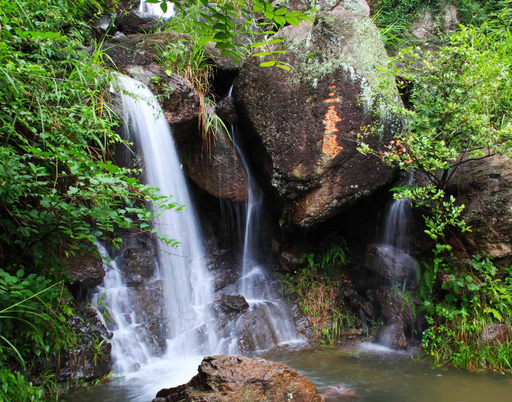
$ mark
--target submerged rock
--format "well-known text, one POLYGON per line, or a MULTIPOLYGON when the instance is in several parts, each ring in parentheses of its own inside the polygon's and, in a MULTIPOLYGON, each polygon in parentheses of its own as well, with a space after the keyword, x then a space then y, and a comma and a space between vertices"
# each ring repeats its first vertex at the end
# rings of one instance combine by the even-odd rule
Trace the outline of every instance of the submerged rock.
POLYGON ((323 398, 324 402, 335 402, 342 401, 348 398, 356 397, 357 396, 356 392, 350 389, 346 388, 342 386, 328 386, 318 391, 323 398))
POLYGON ((198 369, 198 374, 186 384, 174 388, 164 389, 158 392, 153 402, 291 402, 322 402, 322 398, 311 381, 301 374, 283 364, 273 362, 260 358, 255 358, 228 356, 213 356, 204 358, 198 369))
POLYGON ((402 123, 392 114, 390 105, 400 102, 393 82, 381 69, 388 61, 379 32, 361 7, 355 7, 359 2, 345 1, 317 13, 314 24, 306 21, 297 26, 287 26, 277 34, 283 41, 282 48, 288 52, 280 57, 294 67, 293 74, 279 69, 260 68, 258 58, 249 58, 242 67, 234 89, 241 126, 252 145, 251 149, 261 175, 283 207, 288 222, 306 229, 328 219, 384 186, 394 178, 395 172, 373 156, 364 156, 357 151, 357 138, 371 126, 383 136, 375 135, 370 138, 371 146, 377 150, 390 140, 393 133, 400 129, 402 123))

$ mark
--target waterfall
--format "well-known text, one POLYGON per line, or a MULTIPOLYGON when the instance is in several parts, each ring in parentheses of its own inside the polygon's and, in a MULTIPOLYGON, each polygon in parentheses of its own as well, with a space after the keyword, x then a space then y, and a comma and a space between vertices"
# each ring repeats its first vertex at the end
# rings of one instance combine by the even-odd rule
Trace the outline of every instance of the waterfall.
MULTIPOLYGON (((139 318, 136 313, 134 292, 139 290, 128 287, 115 259, 106 266, 106 278, 91 301, 101 314, 102 321, 113 334, 111 342, 115 373, 131 381, 120 385, 127 400, 142 401, 152 397, 161 388, 179 385, 187 381, 194 375, 203 356, 222 353, 239 354, 254 350, 269 349, 281 343, 298 340, 296 328, 288 305, 280 298, 277 281, 272 279, 264 262, 265 251, 258 246, 267 239, 263 223, 263 193, 252 176, 241 148, 236 144, 248 176, 249 200, 245 208, 241 205, 232 216, 239 220, 234 226, 240 235, 239 244, 243 244, 240 279, 225 293, 233 295, 241 294, 249 301, 249 310, 227 323, 211 308, 214 297, 213 278, 206 268, 204 241, 169 125, 155 97, 147 87, 133 79, 118 74, 117 82, 121 98, 125 128, 124 139, 134 143, 134 149, 142 155, 144 163, 144 183, 159 189, 162 195, 174 195, 174 201, 186 207, 162 211, 153 221, 154 227, 159 229, 160 236, 179 240, 181 246, 174 248, 161 241, 153 245, 156 250, 156 270, 149 282, 138 284, 147 290, 155 281, 162 285, 163 293, 158 303, 162 303, 167 348, 164 356, 156 356, 144 337, 145 314, 138 309, 139 318), (250 344, 251 348, 243 348, 241 344, 250 344)), ((106 250, 98 245, 101 255, 108 257, 106 250)))
POLYGON ((157 248, 157 256, 160 274, 163 279, 170 322, 170 333, 168 351, 175 356, 184 356, 196 354, 200 351, 204 354, 213 352, 218 342, 214 331, 209 328, 214 322, 209 306, 213 298, 212 279, 206 269, 202 239, 199 225, 179 158, 174 145, 170 128, 156 99, 149 89, 137 81, 121 75, 119 82, 122 93, 124 117, 129 127, 129 134, 143 153, 145 164, 145 182, 150 185, 159 188, 162 194, 174 196, 176 201, 187 206, 183 211, 172 210, 164 212, 154 219, 154 226, 159 229, 159 235, 177 239, 182 243, 177 249, 160 242, 157 248))
POLYGON ((232 136, 235 148, 240 156, 247 175, 248 187, 248 199, 246 207, 245 228, 242 261, 242 274, 238 284, 237 291, 246 298, 253 312, 258 319, 260 328, 252 328, 253 331, 268 331, 270 336, 261 337, 256 333, 252 333, 252 340, 257 349, 267 349, 282 343, 289 343, 300 342, 290 307, 280 296, 277 282, 270 277, 263 256, 271 251, 264 247, 269 240, 264 223, 264 194, 255 179, 239 141, 237 131, 232 127, 232 136))

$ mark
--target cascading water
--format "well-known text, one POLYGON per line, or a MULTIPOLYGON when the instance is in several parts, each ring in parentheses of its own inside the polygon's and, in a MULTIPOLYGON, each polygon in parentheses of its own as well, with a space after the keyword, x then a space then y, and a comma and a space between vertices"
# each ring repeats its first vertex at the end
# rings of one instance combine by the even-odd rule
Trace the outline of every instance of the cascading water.
POLYGON ((97 244, 98 250, 104 260, 110 260, 108 264, 104 263, 104 267, 106 274, 102 286, 98 287, 98 292, 94 294, 91 301, 92 305, 96 306, 101 313, 99 316, 106 328, 113 333, 112 342, 112 355, 114 363, 113 369, 118 373, 127 373, 138 370, 139 366, 145 363, 150 355, 149 349, 137 331, 137 328, 140 324, 131 302, 132 298, 131 290, 127 286, 123 276, 117 265, 116 260, 111 260, 107 250, 101 244, 97 244))
POLYGON ((163 279, 170 322, 170 335, 168 352, 176 356, 184 356, 199 353, 210 353, 214 351, 218 341, 213 330, 208 330, 208 325, 212 325, 214 320, 210 313, 209 305, 213 299, 212 279, 206 269, 203 245, 200 229, 178 155, 173 142, 170 128, 157 101, 149 89, 133 79, 121 76, 119 80, 120 87, 123 91, 122 98, 125 121, 129 124, 129 134, 140 148, 145 159, 145 175, 146 183, 160 189, 161 193, 167 195, 173 194, 177 200, 187 206, 187 210, 179 212, 175 210, 166 211, 154 219, 154 224, 159 230, 161 236, 179 239, 181 246, 177 249, 161 243, 157 249, 159 272, 163 279))
MULTIPOLYGON (((270 278, 261 256, 266 251, 261 248, 264 238, 264 217, 263 192, 252 174, 246 158, 237 138, 237 133, 232 128, 232 136, 235 148, 240 156, 247 175, 248 185, 248 201, 246 206, 245 227, 242 261, 242 275, 238 283, 237 291, 246 298, 253 312, 259 310, 260 324, 267 327, 262 330, 271 332, 270 336, 262 337, 252 333, 252 340, 257 349, 267 349, 281 343, 291 343, 300 341, 289 306, 281 298, 277 288, 278 284, 270 278)), ((261 328, 253 328, 252 331, 261 331, 261 328)))
MULTIPOLYGON (((93 300, 103 314, 102 320, 114 334, 112 342, 115 373, 130 379, 129 385, 119 384, 123 395, 134 401, 146 400, 162 388, 181 384, 189 380, 196 372, 198 365, 204 355, 225 353, 240 354, 246 350, 239 347, 242 329, 252 337, 252 350, 268 349, 280 343, 299 340, 293 319, 286 303, 280 299, 276 281, 271 280, 259 254, 259 245, 262 241, 263 193, 253 178, 243 155, 242 160, 248 176, 249 188, 249 200, 246 207, 245 230, 239 230, 243 236, 242 276, 232 289, 231 294, 242 294, 250 303, 250 310, 222 330, 211 306, 214 299, 213 279, 206 268, 204 242, 169 126, 159 105, 151 91, 140 82, 120 75, 118 81, 126 126, 125 139, 134 142, 136 149, 143 155, 145 183, 160 189, 161 194, 175 196, 175 201, 187 206, 184 211, 165 210, 152 222, 161 235, 179 240, 182 244, 177 249, 160 242, 156 248, 157 270, 152 280, 163 282, 164 297, 161 301, 165 306, 167 314, 167 351, 163 357, 154 357, 142 338, 143 331, 137 331, 144 318, 135 316, 132 290, 125 283, 123 275, 114 261, 108 266, 105 281, 93 300), (108 315, 102 305, 108 306, 108 315)), ((107 252, 100 246, 101 253, 107 252)))

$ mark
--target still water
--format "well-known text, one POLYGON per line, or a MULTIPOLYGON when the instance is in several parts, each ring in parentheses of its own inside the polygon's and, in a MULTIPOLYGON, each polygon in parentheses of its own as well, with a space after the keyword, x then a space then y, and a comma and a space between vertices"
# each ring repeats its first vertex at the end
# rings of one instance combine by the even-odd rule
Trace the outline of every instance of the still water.
MULTIPOLYGON (((284 363, 298 370, 312 380, 319 389, 328 386, 340 385, 355 390, 358 397, 343 399, 343 401, 368 402, 512 402, 512 377, 499 374, 485 373, 471 373, 455 369, 432 368, 431 364, 419 362, 406 354, 371 344, 362 344, 357 346, 337 349, 283 351, 266 353, 262 357, 284 363)), ((173 367, 166 366, 154 367, 153 373, 141 373, 146 381, 141 381, 134 377, 91 388, 70 396, 65 400, 75 402, 120 402, 132 401, 149 402, 161 387, 173 385, 172 376, 185 371, 193 365, 197 366, 201 358, 186 363, 177 361, 173 367)))

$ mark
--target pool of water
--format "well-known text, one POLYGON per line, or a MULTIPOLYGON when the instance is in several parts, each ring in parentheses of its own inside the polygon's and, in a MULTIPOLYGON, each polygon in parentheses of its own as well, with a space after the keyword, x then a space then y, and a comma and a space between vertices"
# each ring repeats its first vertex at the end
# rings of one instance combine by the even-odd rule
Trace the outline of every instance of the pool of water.
MULTIPOLYGON (((485 373, 471 373, 463 370, 433 368, 430 364, 420 362, 406 354, 371 344, 361 344, 356 346, 337 349, 309 350, 284 350, 265 353, 262 357, 284 363, 302 373, 312 380, 318 388, 340 385, 355 391, 358 396, 347 400, 373 402, 512 402, 512 377, 499 374, 485 373)), ((150 402, 158 390, 164 387, 174 386, 187 381, 201 360, 198 355, 197 359, 173 362, 162 360, 154 362, 131 377, 70 394, 65 400, 72 402, 119 402, 123 401, 150 402)))

